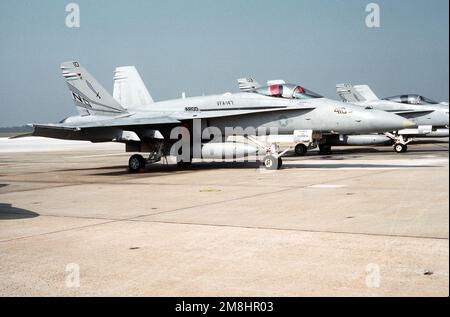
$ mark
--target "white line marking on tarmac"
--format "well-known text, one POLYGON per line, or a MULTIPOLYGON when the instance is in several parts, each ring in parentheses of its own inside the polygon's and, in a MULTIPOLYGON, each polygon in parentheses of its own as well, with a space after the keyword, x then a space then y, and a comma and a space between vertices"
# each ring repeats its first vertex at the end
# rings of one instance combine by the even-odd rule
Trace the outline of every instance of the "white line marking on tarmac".
POLYGON ((102 157, 115 156, 127 156, 130 154, 126 153, 114 153, 112 154, 101 154, 95 155, 81 156, 77 156, 67 157, 70 159, 90 158, 102 157))

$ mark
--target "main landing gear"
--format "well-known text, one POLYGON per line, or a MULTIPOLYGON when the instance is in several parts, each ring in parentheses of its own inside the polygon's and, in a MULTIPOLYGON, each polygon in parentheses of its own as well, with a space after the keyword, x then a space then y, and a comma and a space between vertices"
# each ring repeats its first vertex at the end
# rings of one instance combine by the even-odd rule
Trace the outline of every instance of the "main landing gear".
POLYGON ((320 154, 325 155, 330 155, 332 153, 332 149, 331 145, 325 144, 320 144, 319 146, 319 150, 320 154))
POLYGON ((146 166, 146 160, 142 155, 136 154, 132 156, 131 156, 129 160, 129 171, 132 173, 136 173, 145 168, 146 166))
POLYGON ((146 160, 142 155, 138 154, 133 155, 130 157, 128 165, 130 174, 131 173, 137 173, 141 170, 145 169, 147 165, 161 161, 162 157, 162 156, 161 152, 152 152, 146 160))

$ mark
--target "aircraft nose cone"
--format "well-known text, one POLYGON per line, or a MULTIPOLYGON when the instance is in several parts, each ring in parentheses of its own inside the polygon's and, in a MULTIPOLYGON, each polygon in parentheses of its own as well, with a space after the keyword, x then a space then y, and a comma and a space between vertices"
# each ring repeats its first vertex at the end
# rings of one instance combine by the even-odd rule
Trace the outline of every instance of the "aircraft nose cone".
POLYGON ((417 127, 415 123, 398 115, 385 112, 373 112, 373 123, 379 131, 386 132, 396 131, 404 129, 413 128, 417 127))

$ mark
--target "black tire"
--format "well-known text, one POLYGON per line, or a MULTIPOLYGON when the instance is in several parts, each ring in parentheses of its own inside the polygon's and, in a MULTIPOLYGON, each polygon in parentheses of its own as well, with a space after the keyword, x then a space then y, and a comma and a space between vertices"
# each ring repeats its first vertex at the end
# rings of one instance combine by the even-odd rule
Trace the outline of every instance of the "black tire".
POLYGON ((283 162, 282 158, 280 156, 278 159, 278 167, 276 168, 281 169, 282 168, 283 162))
POLYGON ((304 144, 297 144, 295 147, 295 154, 298 156, 303 156, 307 153, 308 149, 304 144))
POLYGON ((147 164, 147 160, 142 156, 140 156, 140 165, 141 169, 145 169, 147 164))
POLYGON ((399 143, 394 145, 394 151, 397 153, 403 153, 407 152, 408 146, 404 144, 399 143))
POLYGON ((146 160, 141 156, 142 155, 136 154, 132 156, 131 156, 129 160, 129 170, 131 173, 135 173, 139 172, 142 168, 142 162, 146 160))
POLYGON ((268 170, 276 170, 280 168, 281 167, 279 163, 281 162, 282 164, 281 158, 277 158, 273 156, 266 156, 264 159, 263 163, 265 168, 268 170))
POLYGON ((325 155, 330 155, 332 153, 331 146, 331 145, 326 144, 323 144, 319 145, 319 148, 320 154, 325 155))

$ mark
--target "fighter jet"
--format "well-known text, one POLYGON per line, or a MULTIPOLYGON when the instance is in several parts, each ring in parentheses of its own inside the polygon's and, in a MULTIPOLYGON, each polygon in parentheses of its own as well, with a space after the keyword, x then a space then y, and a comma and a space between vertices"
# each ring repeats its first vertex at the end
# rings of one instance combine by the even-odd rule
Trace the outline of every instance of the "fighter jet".
POLYGON ((424 96, 416 94, 409 94, 405 95, 400 95, 391 97, 383 98, 383 100, 387 100, 399 103, 413 105, 429 105, 438 106, 438 105, 449 108, 449 103, 447 102, 438 102, 424 96))
POLYGON ((280 169, 285 151, 281 152, 276 144, 262 143, 253 137, 260 132, 265 135, 270 134, 272 129, 276 129, 276 133, 291 135, 298 131, 313 131, 315 142, 319 142, 327 135, 373 133, 397 130, 415 126, 413 122, 397 115, 372 109, 368 109, 327 99, 299 85, 281 84, 250 88, 243 92, 196 97, 154 102, 134 68, 115 69, 116 84, 115 94, 118 101, 112 96, 77 62, 64 62, 61 68, 79 115, 70 117, 56 124, 34 124, 33 135, 53 138, 97 142, 117 142, 124 143, 127 152, 136 153, 131 156, 128 163, 130 172, 137 172, 149 164, 157 162, 170 155, 176 156, 178 164, 183 167, 191 163, 193 158, 220 159, 227 157, 238 158, 256 154, 264 156, 263 164, 268 169, 280 169), (242 137, 248 142, 227 142, 229 134, 242 137), (150 153, 146 159, 140 153, 150 153))
POLYGON ((363 85, 340 84, 336 86, 338 94, 344 102, 364 107, 369 107, 375 109, 397 114, 406 118, 414 122, 418 126, 415 128, 399 130, 392 133, 387 133, 386 136, 394 142, 394 150, 399 153, 403 153, 407 151, 407 146, 415 137, 426 138, 449 137, 449 106, 442 103, 439 103, 418 95, 409 95, 392 97, 383 99, 379 99, 369 86, 363 85))

